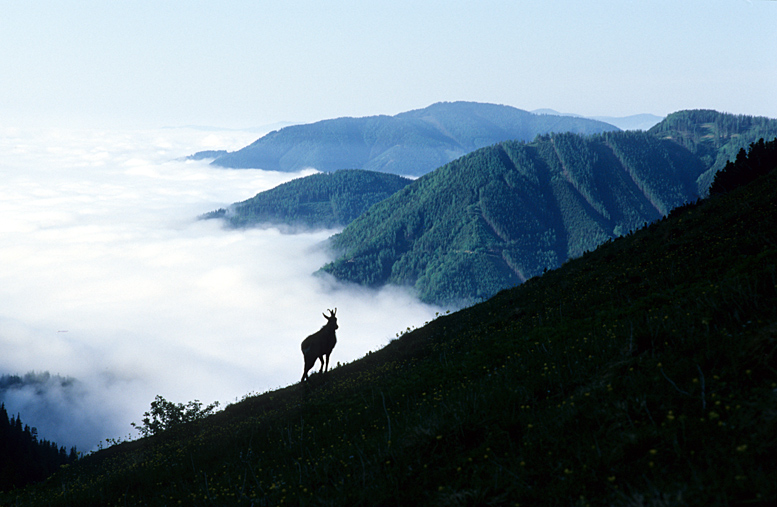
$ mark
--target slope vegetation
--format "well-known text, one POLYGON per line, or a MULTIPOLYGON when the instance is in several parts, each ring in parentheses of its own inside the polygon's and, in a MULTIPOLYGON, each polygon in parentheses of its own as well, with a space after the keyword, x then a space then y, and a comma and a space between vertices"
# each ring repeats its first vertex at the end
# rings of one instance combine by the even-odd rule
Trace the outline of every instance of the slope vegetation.
POLYGON ((312 167, 324 172, 354 168, 412 176, 422 175, 475 149, 509 139, 532 140, 536 135, 552 132, 598 133, 618 129, 606 123, 580 118, 537 115, 508 106, 468 102, 436 103, 426 108, 389 116, 329 119, 311 124, 291 126, 269 133, 243 149, 219 156, 211 163, 218 166, 234 168, 258 168, 268 170, 293 172, 312 167))
POLYGON ((42 484, 0 496, 1 505, 392 505, 563 505, 620 506, 647 505, 773 505, 777 499, 777 414, 775 410, 777 325, 777 170, 753 182, 711 199, 675 210, 668 218, 612 242, 480 304, 437 319, 422 328, 408 332, 379 351, 300 384, 246 399, 201 422, 94 453, 63 469, 42 484))
POLYGON ((506 142, 473 152, 427 175, 371 208, 330 241, 339 258, 323 268, 337 278, 367 285, 397 284, 413 286, 423 301, 453 305, 491 296, 501 289, 521 283, 611 239, 661 217, 675 207, 698 197, 695 180, 705 169, 699 161, 670 141, 661 141, 643 132, 620 132, 591 137, 565 134, 540 137, 534 143, 506 142))
POLYGON ((203 215, 204 219, 222 218, 232 227, 254 226, 264 224, 281 225, 291 230, 317 228, 330 228, 343 227, 355 219, 373 205, 387 198, 411 183, 410 179, 390 174, 359 170, 342 170, 332 173, 320 173, 296 179, 259 194, 250 199, 235 204, 226 209, 222 209, 203 215))

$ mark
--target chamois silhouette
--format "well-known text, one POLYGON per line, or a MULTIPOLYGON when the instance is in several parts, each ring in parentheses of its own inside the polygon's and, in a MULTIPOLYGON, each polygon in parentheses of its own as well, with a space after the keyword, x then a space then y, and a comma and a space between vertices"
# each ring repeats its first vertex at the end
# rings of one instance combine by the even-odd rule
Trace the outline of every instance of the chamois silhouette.
POLYGON ((322 314, 328 321, 320 330, 309 336, 302 342, 301 349, 303 353, 305 363, 304 372, 301 381, 308 380, 308 371, 314 366, 317 359, 321 360, 321 367, 319 372, 328 371, 328 367, 329 357, 336 343, 335 329, 338 329, 336 316, 337 307, 333 310, 329 309, 330 315, 322 314))

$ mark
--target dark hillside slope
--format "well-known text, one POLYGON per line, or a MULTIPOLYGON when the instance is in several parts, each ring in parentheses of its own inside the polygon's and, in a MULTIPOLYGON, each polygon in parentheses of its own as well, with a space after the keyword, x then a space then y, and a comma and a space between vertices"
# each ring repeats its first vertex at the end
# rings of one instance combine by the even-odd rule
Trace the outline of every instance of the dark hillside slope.
POLYGON ((777 137, 771 141, 765 142, 763 138, 751 144, 748 152, 741 150, 734 161, 729 161, 723 169, 716 173, 709 191, 710 196, 723 194, 754 181, 770 172, 777 164, 777 137))
POLYGON ((761 117, 723 113, 712 110, 683 110, 671 114, 648 131, 660 139, 671 140, 684 147, 700 158, 707 169, 700 177, 698 183, 700 189, 706 191, 716 173, 724 167, 729 160, 733 160, 741 149, 747 149, 749 144, 763 138, 768 140, 777 137, 777 119, 761 117))
POLYGON ((214 165, 232 168, 258 168, 268 170, 293 172, 312 167, 324 172, 354 168, 412 176, 422 175, 475 149, 502 141, 514 139, 529 141, 537 135, 552 132, 571 132, 588 134, 619 130, 615 127, 599 121, 577 118, 540 116, 508 106, 468 102, 446 102, 392 116, 329 119, 311 124, 290 126, 268 134, 243 149, 222 155, 213 161, 214 165))
POLYGON ((618 132, 586 137, 570 134, 543 136, 529 144, 506 142, 473 152, 421 178, 369 210, 330 241, 339 258, 322 269, 340 279, 375 286, 387 283, 413 286, 422 301, 453 305, 491 296, 498 291, 531 278, 611 239, 659 218, 677 206, 698 198, 695 181, 705 168, 687 150, 643 132, 618 132))
POLYGON ((301 229, 343 227, 355 219, 374 204, 385 199, 412 182, 412 180, 396 175, 360 170, 341 170, 333 173, 320 173, 296 179, 260 193, 250 199, 234 204, 227 209, 221 209, 202 216, 203 219, 222 218, 232 227, 256 226, 264 224, 285 226, 293 230, 301 229))
POLYGON ((623 506, 646 505, 774 505, 777 501, 777 227, 777 170, 768 175, 719 197, 675 210, 668 218, 613 242, 471 308, 443 317, 390 343, 382 350, 300 384, 246 399, 201 422, 157 436, 115 446, 80 460, 38 486, 0 495, 1 505, 281 505, 559 505, 623 506))

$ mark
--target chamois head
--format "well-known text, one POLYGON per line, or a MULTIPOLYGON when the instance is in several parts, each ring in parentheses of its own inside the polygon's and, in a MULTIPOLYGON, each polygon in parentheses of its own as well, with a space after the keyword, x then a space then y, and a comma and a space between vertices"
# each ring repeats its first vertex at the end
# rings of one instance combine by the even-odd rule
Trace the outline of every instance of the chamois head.
POLYGON ((307 337, 302 343, 301 348, 304 356, 305 366, 302 381, 306 380, 308 377, 307 373, 314 365, 318 358, 321 362, 320 373, 328 370, 329 357, 336 343, 335 331, 338 327, 336 316, 336 308, 333 310, 329 309, 330 315, 322 314, 327 320, 327 324, 322 327, 319 331, 307 337))
POLYGON ((335 308, 334 310, 328 309, 330 313, 329 317, 324 313, 321 314, 327 319, 327 323, 326 326, 332 326, 335 328, 333 329, 338 329, 336 314, 337 309, 335 308))

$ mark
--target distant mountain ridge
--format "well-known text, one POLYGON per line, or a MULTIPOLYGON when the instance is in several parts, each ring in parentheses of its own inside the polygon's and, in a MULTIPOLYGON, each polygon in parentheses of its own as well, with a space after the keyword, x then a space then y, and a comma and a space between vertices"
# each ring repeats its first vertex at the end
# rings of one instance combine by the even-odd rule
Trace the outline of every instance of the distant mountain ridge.
POLYGON ((668 214, 674 208, 705 194, 715 168, 729 151, 735 152, 760 137, 777 137, 777 120, 763 119, 696 111, 684 111, 673 114, 650 131, 613 132, 590 136, 563 134, 543 136, 531 143, 508 141, 472 152, 419 179, 373 207, 330 240, 337 259, 321 269, 340 279, 370 286, 392 284, 412 287, 425 303, 462 304, 494 295, 497 291, 522 282, 617 237, 668 214))
POLYGON ((476 149, 507 140, 532 141, 537 135, 555 132, 570 132, 589 134, 618 130, 615 126, 589 119, 534 114, 508 106, 470 102, 440 102, 423 109, 405 112, 393 116, 349 117, 325 120, 310 124, 289 126, 269 133, 248 146, 236 151, 223 154, 214 159, 212 165, 231 168, 258 168, 267 170, 293 172, 312 167, 323 172, 330 172, 342 169, 362 169, 411 176, 419 176, 476 149))
POLYGON ((662 121, 664 117, 646 113, 631 115, 623 117, 605 116, 598 116, 586 117, 581 115, 570 113, 561 113, 552 109, 545 108, 532 111, 532 113, 537 114, 575 117, 582 118, 588 118, 608 123, 617 127, 622 130, 648 130, 662 121))
MULTIPOLYGON (((777 120, 699 110, 676 111, 647 131, 608 132, 594 135, 558 134, 539 136, 533 142, 507 141, 476 150, 443 166, 413 182, 383 173, 359 170, 341 171, 301 178, 205 217, 225 219, 232 226, 279 225, 292 232, 301 228, 347 227, 330 241, 337 259, 321 269, 340 279, 370 286, 389 284, 411 286, 426 303, 459 304, 490 296, 500 289, 520 283, 603 243, 669 214, 672 209, 705 194, 715 173, 747 146, 761 138, 777 138, 777 120)), ((456 121, 431 107, 412 114, 431 114, 447 132, 456 132, 456 121)))

